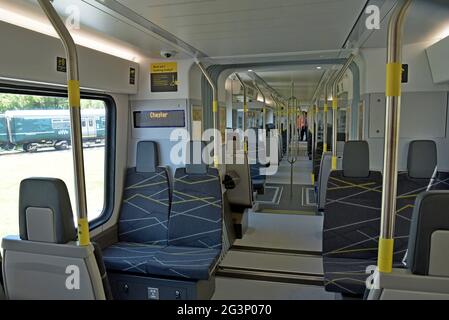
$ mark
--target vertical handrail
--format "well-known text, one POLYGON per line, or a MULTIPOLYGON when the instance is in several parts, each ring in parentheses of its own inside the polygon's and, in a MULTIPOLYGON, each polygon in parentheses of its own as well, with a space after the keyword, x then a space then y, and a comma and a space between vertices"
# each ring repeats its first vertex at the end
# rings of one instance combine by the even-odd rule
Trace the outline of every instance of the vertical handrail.
POLYGON ((244 153, 248 153, 248 143, 246 135, 248 116, 248 110, 247 91, 247 87, 239 75, 237 73, 235 74, 243 89, 243 94, 244 92, 243 99, 243 124, 244 142, 243 140, 244 146, 244 153))
POLYGON ((328 128, 327 124, 328 120, 328 87, 329 81, 331 77, 330 76, 325 85, 324 92, 324 98, 323 117, 323 153, 327 152, 328 148, 327 133, 328 128))
POLYGON ((299 103, 299 99, 295 99, 295 105, 293 117, 295 132, 294 130, 295 136, 295 141, 297 142, 299 141, 298 126, 298 113, 299 103))
POLYGON ((264 93, 262 92, 261 88, 257 85, 256 81, 253 81, 253 83, 258 92, 260 93, 263 99, 263 107, 262 111, 263 115, 263 129, 267 128, 266 127, 266 97, 264 93))
POLYGON ((196 63, 200 69, 202 73, 207 80, 212 89, 213 97, 213 103, 212 107, 213 115, 214 142, 214 155, 213 160, 215 168, 218 168, 219 163, 219 159, 218 155, 220 151, 222 138, 220 133, 218 132, 219 128, 219 115, 218 90, 215 84, 207 71, 200 61, 196 60, 196 63))
POLYGON ((85 179, 81 119, 80 87, 77 49, 75 43, 68 30, 49 0, 38 0, 39 4, 59 36, 63 44, 67 58, 68 67, 67 78, 68 97, 70 110, 71 124, 71 139, 73 159, 74 163, 75 183, 76 208, 78 224, 78 244, 81 246, 87 246, 90 242, 89 227, 87 213, 87 207, 85 179))
POLYGON ((337 90, 338 88, 338 84, 341 80, 348 69, 350 65, 353 61, 356 55, 351 54, 346 61, 338 73, 333 83, 332 90, 332 117, 333 115, 332 124, 332 142, 333 146, 332 151, 332 170, 337 170, 337 132, 338 120, 337 116, 338 108, 338 94, 337 90))
MULTIPOLYGON (((333 72, 330 72, 329 76, 325 84, 324 91, 324 96, 325 94, 324 101, 324 111, 323 120, 324 124, 323 133, 323 153, 328 151, 328 143, 327 139, 328 127, 328 121, 329 101, 328 97, 331 90, 330 85, 331 87, 331 81, 335 75, 335 71, 331 71, 333 72)), ((335 148, 335 146, 332 147, 335 148)))
POLYGON ((349 136, 351 132, 352 128, 351 126, 352 126, 351 122, 352 120, 351 107, 349 104, 346 110, 346 117, 345 134, 345 141, 346 143, 349 139, 349 136))
POLYGON ((386 79, 386 107, 385 130, 384 155, 381 224, 378 255, 378 268, 379 272, 388 273, 392 272, 394 245, 394 236, 396 207, 397 185, 397 165, 400 121, 402 57, 402 39, 404 23, 407 11, 411 4, 411 0, 401 0, 396 6, 391 16, 388 27, 387 50, 386 79))
POLYGON ((316 151, 318 144, 318 139, 319 123, 318 125, 319 117, 319 112, 320 114, 319 107, 320 101, 318 98, 315 105, 315 122, 314 143, 314 150, 313 155, 315 156, 316 151))

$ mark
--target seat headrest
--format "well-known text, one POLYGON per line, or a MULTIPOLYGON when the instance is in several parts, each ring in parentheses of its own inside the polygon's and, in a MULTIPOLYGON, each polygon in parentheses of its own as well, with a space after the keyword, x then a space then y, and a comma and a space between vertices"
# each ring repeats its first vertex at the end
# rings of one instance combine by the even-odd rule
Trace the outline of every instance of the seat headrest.
POLYGON ((407 257, 407 267, 411 270, 413 274, 426 275, 436 275, 443 273, 447 276, 449 275, 449 262, 447 258, 447 250, 449 238, 449 216, 447 208, 449 207, 449 191, 430 191, 419 194, 416 200, 412 216, 407 257), (442 234, 446 233, 444 237, 437 237, 442 234), (431 261, 433 259, 440 261, 431 261))
POLYGON ((205 174, 208 172, 209 160, 209 155, 205 153, 206 159, 203 159, 203 151, 206 147, 206 143, 203 141, 189 141, 186 145, 186 174, 205 174))
POLYGON ((156 172, 156 169, 159 164, 158 158, 159 160, 158 147, 156 142, 150 141, 140 141, 137 145, 136 167, 136 171, 142 173, 156 172))
POLYGON ((369 151, 369 147, 367 141, 349 141, 344 144, 343 165, 343 173, 345 177, 364 178, 368 177, 370 174, 369 151))
POLYGON ((437 148, 435 142, 431 140, 416 140, 409 143, 408 157, 407 168, 409 177, 418 179, 421 178, 431 178, 435 169, 437 165, 437 148))
POLYGON ((20 238, 23 240, 63 244, 71 241, 75 241, 77 236, 74 223, 74 219, 68 191, 66 185, 62 180, 53 178, 30 178, 22 181, 20 185, 19 208, 19 220, 20 238))

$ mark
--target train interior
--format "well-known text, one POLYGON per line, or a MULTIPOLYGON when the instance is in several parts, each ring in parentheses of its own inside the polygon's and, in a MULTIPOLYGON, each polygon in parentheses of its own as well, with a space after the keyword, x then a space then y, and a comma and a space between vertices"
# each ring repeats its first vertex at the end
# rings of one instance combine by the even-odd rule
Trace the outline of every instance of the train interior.
POLYGON ((0 299, 229 300, 334 300, 449 299, 449 135, 449 3, 445 0, 328 0, 257 0, 154 0, 140 1, 118 0, 0 0, 0 220, 1 256, 0 299))

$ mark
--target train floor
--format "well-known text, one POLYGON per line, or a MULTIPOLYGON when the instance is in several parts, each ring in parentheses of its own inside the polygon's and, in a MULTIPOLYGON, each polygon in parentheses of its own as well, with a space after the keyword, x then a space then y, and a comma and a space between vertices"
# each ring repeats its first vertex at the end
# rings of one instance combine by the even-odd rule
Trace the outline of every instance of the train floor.
POLYGON ((290 186, 290 164, 284 158, 281 162, 277 174, 267 178, 267 187, 264 194, 256 197, 257 209, 249 213, 249 227, 243 238, 237 240, 221 262, 217 274, 216 291, 213 299, 297 299, 301 300, 316 299, 339 299, 335 294, 326 292, 323 287, 322 250, 322 239, 323 217, 317 214, 311 177, 312 165, 311 161, 303 154, 305 143, 299 143, 299 150, 297 159, 293 166, 293 182, 290 186))
POLYGON ((223 277, 220 276, 216 278, 216 288, 214 296, 211 298, 214 300, 333 300, 338 299, 338 296, 332 293, 326 292, 323 287, 307 285, 300 285, 292 283, 283 283, 279 282, 223 277))
POLYGON ((321 250, 322 242, 322 216, 316 216, 281 214, 272 214, 251 212, 249 218, 249 228, 243 239, 237 240, 221 262, 217 274, 216 291, 213 299, 298 299, 302 300, 315 299, 338 299, 337 295, 324 291, 324 286, 321 250))

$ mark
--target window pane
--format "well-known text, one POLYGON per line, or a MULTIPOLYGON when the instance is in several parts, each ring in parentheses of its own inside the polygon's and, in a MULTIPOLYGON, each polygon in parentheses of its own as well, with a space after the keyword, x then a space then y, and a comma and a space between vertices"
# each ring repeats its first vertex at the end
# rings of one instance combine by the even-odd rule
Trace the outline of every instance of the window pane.
MULTIPOLYGON (((1 174, 0 183, 0 237, 10 234, 18 234, 18 216, 19 188, 21 180, 31 177, 49 177, 60 178, 67 184, 75 217, 75 204, 73 163, 70 138, 70 119, 67 98, 8 94, 0 94, 0 170, 1 174)), ((89 221, 101 215, 104 207, 105 175, 106 106, 103 100, 83 100, 81 102, 81 110, 84 126, 82 127, 84 150, 87 200, 89 221)))

